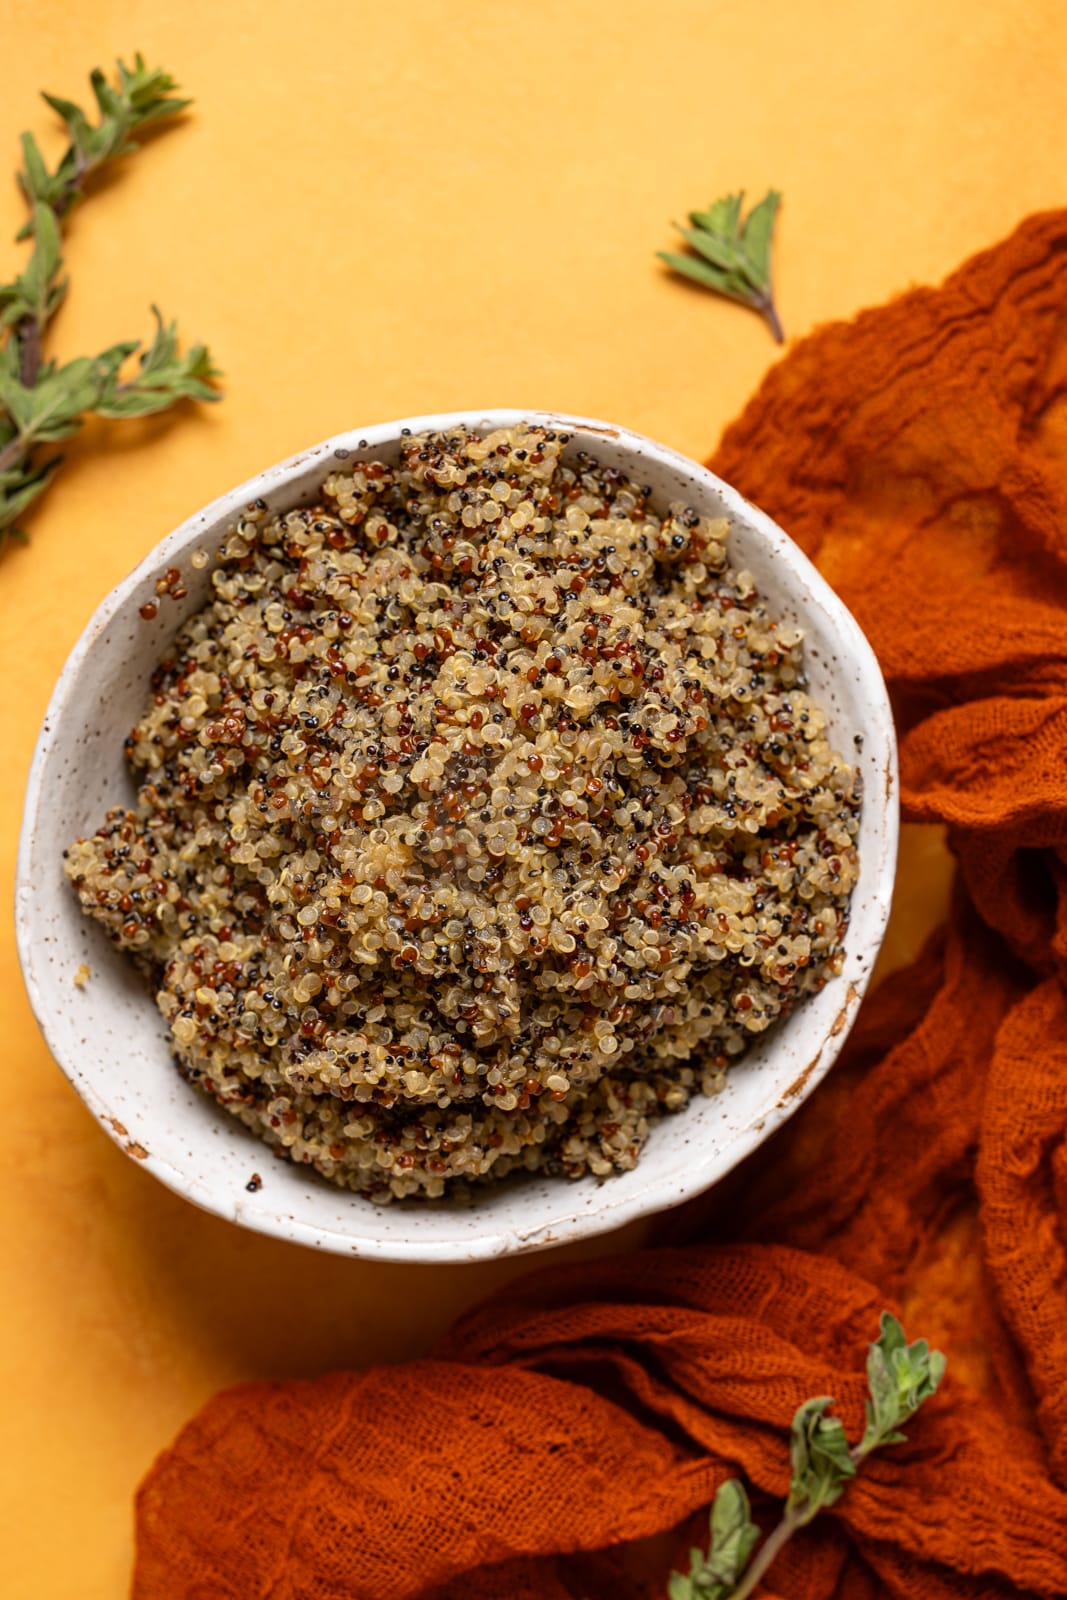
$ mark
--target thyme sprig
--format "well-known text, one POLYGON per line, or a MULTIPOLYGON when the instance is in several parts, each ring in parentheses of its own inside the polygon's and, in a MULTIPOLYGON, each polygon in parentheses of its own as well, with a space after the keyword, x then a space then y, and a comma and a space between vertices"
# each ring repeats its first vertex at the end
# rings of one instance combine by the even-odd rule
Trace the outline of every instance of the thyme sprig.
POLYGON ((782 343, 785 337, 775 304, 772 277, 772 251, 773 233, 782 195, 772 190, 742 218, 743 192, 728 195, 711 204, 705 212, 690 212, 688 228, 675 224, 694 253, 657 252, 660 259, 677 272, 715 292, 758 311, 767 322, 776 341, 782 343))
POLYGON ((710 1515, 711 1542, 706 1552, 693 1548, 689 1574, 672 1573, 668 1589, 669 1600, 747 1600, 787 1542, 823 1509, 836 1503, 871 1452, 906 1439, 901 1427, 936 1390, 945 1372, 945 1357, 922 1339, 908 1345, 898 1319, 883 1312, 879 1339, 869 1347, 867 1366, 868 1390, 865 1431, 858 1443, 850 1447, 841 1421, 828 1413, 833 1399, 824 1395, 807 1400, 796 1410, 791 1429, 791 1485, 781 1520, 760 1546, 760 1530, 752 1521, 748 1497, 739 1479, 729 1479, 719 1487, 710 1515))
POLYGON ((184 399, 211 401, 221 398, 212 381, 220 376, 203 344, 179 353, 177 329, 153 307, 157 330, 145 349, 140 340, 122 341, 99 354, 59 364, 44 357, 44 338, 69 289, 60 242, 64 223, 94 174, 111 162, 139 147, 131 135, 143 127, 177 115, 192 102, 174 95, 177 85, 166 71, 149 68, 139 53, 131 66, 118 60, 114 82, 97 68, 90 77, 97 113, 95 120, 75 103, 47 93, 43 97, 64 122, 70 140, 56 167, 50 169, 32 133, 22 134, 22 166, 18 176, 30 213, 17 238, 34 240, 29 261, 10 283, 0 284, 0 544, 22 535, 18 525, 28 508, 46 490, 63 458, 52 454, 42 459, 41 448, 70 436, 89 413, 112 418, 144 416, 168 409, 184 399), (140 356, 132 370, 126 367, 133 356, 140 356))

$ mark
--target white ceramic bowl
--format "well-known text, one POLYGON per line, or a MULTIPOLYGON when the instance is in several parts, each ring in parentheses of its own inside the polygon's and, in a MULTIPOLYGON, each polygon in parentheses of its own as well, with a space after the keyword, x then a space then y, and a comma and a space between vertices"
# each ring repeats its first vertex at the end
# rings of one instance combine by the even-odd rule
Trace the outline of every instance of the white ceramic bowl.
POLYGON ((686 1200, 717 1182, 792 1113, 824 1076, 844 1042, 882 940, 890 905, 897 847, 896 752, 890 709, 877 662, 855 621, 788 536, 726 484, 681 454, 622 428, 558 414, 500 410, 411 418, 344 433, 267 470, 187 519, 107 596, 84 631, 58 680, 36 748, 27 794, 17 876, 16 913, 21 961, 32 1004, 51 1051, 88 1107, 122 1148, 168 1186, 203 1208, 249 1228, 338 1253, 407 1261, 468 1261, 537 1249, 597 1234, 686 1200), (481 1193, 472 1205, 406 1202, 382 1207, 334 1188, 306 1168, 279 1161, 250 1133, 179 1079, 153 999, 127 961, 83 914, 62 872, 62 851, 75 837, 95 829, 110 806, 133 798, 121 743, 140 712, 150 673, 182 619, 206 602, 211 569, 193 570, 188 558, 200 545, 212 549, 246 502, 261 496, 273 510, 308 500, 334 463, 363 456, 395 459, 402 432, 467 424, 484 431, 527 418, 572 433, 568 455, 584 447, 653 489, 656 504, 677 498, 730 521, 733 560, 751 571, 775 613, 804 627, 811 689, 827 712, 833 744, 862 768, 865 790, 859 841, 861 867, 842 974, 757 1041, 730 1073, 723 1092, 655 1125, 636 1169, 601 1182, 528 1177, 481 1193), (166 567, 180 566, 190 593, 178 606, 167 600, 149 625, 137 613, 166 567), (72 980, 83 961, 93 974, 82 990, 72 980), (260 1189, 246 1188, 254 1172, 263 1175, 260 1189))

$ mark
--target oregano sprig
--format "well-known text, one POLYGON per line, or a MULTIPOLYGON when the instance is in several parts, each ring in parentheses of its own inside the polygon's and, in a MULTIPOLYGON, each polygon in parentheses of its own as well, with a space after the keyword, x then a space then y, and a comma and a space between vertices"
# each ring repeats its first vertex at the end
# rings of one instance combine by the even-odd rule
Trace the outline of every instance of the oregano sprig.
POLYGON ((23 165, 17 177, 31 211, 17 238, 34 240, 29 261, 10 283, 0 285, 0 545, 19 532, 18 522, 50 482, 62 458, 41 459, 40 448, 70 436, 88 413, 113 418, 144 416, 167 409, 184 399, 211 401, 221 398, 212 381, 220 376, 203 344, 179 353, 177 330, 153 307, 157 330, 146 349, 139 340, 120 342, 94 357, 82 357, 61 365, 43 356, 45 335, 67 292, 70 280, 63 273, 61 229, 73 206, 82 199, 92 176, 108 163, 136 149, 135 131, 182 112, 192 102, 175 96, 176 82, 164 70, 148 68, 139 53, 131 66, 118 60, 113 82, 98 68, 90 77, 96 108, 95 119, 76 103, 45 93, 44 98, 65 124, 70 142, 56 166, 50 169, 32 133, 22 134, 23 165), (128 361, 139 353, 138 363, 123 376, 128 361))
POLYGON ((751 1519, 748 1498, 739 1479, 729 1479, 719 1487, 710 1515, 711 1541, 707 1552, 693 1548, 689 1574, 672 1573, 668 1589, 669 1600, 747 1600, 788 1540, 822 1510, 838 1501, 866 1458, 874 1451, 906 1439, 900 1428, 937 1389, 945 1372, 945 1357, 921 1339, 909 1345, 898 1320, 886 1312, 882 1314, 879 1339, 869 1347, 867 1369, 869 1397, 866 1403, 866 1426, 861 1440, 850 1448, 841 1421, 828 1413, 833 1399, 822 1395, 805 1401, 795 1413, 790 1434, 791 1478, 789 1494, 779 1523, 759 1548, 760 1531, 751 1519))
POLYGON ((658 252, 658 257, 675 271, 721 295, 757 310, 765 318, 776 342, 784 342, 784 332, 775 306, 771 263, 773 232, 782 197, 777 191, 772 190, 742 218, 743 192, 727 195, 710 205, 706 211, 689 213, 689 228, 675 225, 694 254, 658 252))

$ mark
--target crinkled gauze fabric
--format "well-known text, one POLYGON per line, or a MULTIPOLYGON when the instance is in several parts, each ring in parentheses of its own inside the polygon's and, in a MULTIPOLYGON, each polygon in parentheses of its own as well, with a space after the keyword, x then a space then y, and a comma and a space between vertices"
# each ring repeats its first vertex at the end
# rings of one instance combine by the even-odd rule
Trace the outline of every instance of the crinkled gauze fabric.
POLYGON ((906 818, 946 824, 959 875, 950 921, 912 970, 892 976, 869 1001, 839 1069, 792 1123, 746 1168, 728 1233, 718 1215, 699 1243, 571 1270, 545 1269, 462 1321, 433 1360, 302 1383, 244 1385, 214 1399, 152 1468, 138 1498, 135 1600, 372 1600, 661 1596, 678 1541, 643 1542, 690 1519, 727 1475, 743 1474, 766 1529, 788 1484, 788 1420, 805 1396, 831 1392, 852 1436, 862 1427, 863 1357, 884 1305, 947 1349, 951 1373, 902 1444, 872 1461, 837 1505, 795 1539, 771 1570, 769 1594, 850 1600, 1067 1595, 1067 340, 1067 212, 1038 216, 947 281, 813 334, 776 367, 721 445, 711 465, 783 524, 834 584, 872 640, 895 699, 906 818))

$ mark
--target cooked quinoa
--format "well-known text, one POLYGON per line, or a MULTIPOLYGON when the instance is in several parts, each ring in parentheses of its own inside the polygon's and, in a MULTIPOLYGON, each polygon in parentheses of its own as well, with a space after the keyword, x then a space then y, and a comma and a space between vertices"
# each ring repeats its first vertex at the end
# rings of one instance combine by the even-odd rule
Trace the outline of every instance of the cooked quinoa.
POLYGON ((423 1195, 525 1169, 577 1176, 633 1167, 654 1118, 720 1086, 730 1060, 837 971, 857 864, 859 777, 827 743, 823 713, 806 692, 800 630, 770 615, 748 573, 731 568, 726 525, 679 504, 654 509, 649 492, 585 453, 562 459, 568 435, 522 425, 482 437, 463 431, 405 438, 398 466, 361 461, 324 479, 317 504, 278 514, 252 503, 219 548, 211 601, 181 627, 126 745, 138 799, 70 848, 65 866, 85 908, 152 978, 181 1072, 283 1154, 374 1200, 423 1195))

